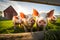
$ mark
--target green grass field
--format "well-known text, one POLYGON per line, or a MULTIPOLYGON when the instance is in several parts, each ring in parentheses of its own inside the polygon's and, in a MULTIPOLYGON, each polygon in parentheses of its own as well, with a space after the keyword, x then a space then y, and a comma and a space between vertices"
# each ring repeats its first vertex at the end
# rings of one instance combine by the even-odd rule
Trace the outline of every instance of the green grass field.
MULTIPOLYGON (((0 20, 0 33, 11 33, 18 32, 22 32, 24 30, 22 29, 18 27, 17 26, 17 30, 14 30, 12 20, 0 20)), ((60 18, 58 18, 56 22, 57 23, 48 23, 47 28, 46 26, 46 30, 60 30, 60 18)), ((36 27, 35 24, 34 26, 36 27)))
POLYGON ((60 29, 60 18, 57 18, 56 22, 54 23, 48 23, 47 27, 45 28, 55 30, 57 29, 60 29))
MULTIPOLYGON (((60 19, 59 17, 55 23, 48 23, 47 27, 46 28, 47 32, 46 30, 44 37, 45 36, 44 40, 60 40, 60 19)), ((16 33, 20 33, 24 32, 24 30, 18 26, 17 25, 17 29, 15 31, 13 25, 12 20, 0 20, 0 34, 7 34, 16 33)), ((33 26, 36 28, 36 25, 33 26)))

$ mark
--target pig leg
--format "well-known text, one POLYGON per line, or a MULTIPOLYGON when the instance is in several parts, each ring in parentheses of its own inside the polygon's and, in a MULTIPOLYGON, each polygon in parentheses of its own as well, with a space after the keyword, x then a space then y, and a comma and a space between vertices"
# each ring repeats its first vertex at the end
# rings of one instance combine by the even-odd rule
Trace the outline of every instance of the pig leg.
POLYGON ((37 30, 38 32, 39 30, 39 28, 37 23, 36 22, 37 30))
POLYGON ((23 25, 25 32, 28 32, 27 28, 23 23, 23 25))
POLYGON ((18 23, 14 23, 14 30, 16 30, 17 24, 18 23))
POLYGON ((31 27, 31 32, 33 32, 33 27, 31 27))
POLYGON ((43 31, 43 28, 45 27, 41 26, 40 27, 37 23, 37 31, 43 31))

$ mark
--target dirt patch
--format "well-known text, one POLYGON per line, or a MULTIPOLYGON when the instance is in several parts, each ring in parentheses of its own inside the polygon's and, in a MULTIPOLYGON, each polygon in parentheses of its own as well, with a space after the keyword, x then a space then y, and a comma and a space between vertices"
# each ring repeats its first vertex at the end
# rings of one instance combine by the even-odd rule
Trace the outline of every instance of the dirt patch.
POLYGON ((0 34, 0 40, 43 40, 44 38, 44 31, 40 31, 38 32, 33 32, 21 33, 9 34, 0 34))

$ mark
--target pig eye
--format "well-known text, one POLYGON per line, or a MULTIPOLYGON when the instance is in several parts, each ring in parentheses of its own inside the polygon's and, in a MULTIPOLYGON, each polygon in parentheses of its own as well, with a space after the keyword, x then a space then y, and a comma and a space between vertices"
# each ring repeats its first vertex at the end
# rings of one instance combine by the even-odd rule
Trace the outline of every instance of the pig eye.
POLYGON ((41 21, 38 22, 41 23, 41 21))
POLYGON ((44 23, 46 23, 45 20, 44 23))
POLYGON ((33 20, 30 21, 33 22, 33 20))
POLYGON ((17 19, 18 19, 18 17, 14 17, 17 19))
POLYGON ((33 20, 31 20, 31 22, 36 22, 33 20))
POLYGON ((32 23, 32 20, 31 21, 32 23))

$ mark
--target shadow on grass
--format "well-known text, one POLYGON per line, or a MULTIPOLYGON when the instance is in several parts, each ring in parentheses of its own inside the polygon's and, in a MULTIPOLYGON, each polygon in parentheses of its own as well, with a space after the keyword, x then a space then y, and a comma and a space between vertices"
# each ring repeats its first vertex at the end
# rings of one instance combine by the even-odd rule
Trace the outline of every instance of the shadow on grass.
POLYGON ((60 26, 60 23, 52 23, 55 24, 53 25, 60 26))
POLYGON ((0 21, 6 21, 9 20, 5 18, 0 16, 0 21))
MULTIPOLYGON (((13 25, 12 27, 8 28, 5 28, 0 30, 0 34, 4 34, 7 33, 5 34, 14 33, 25 33, 24 27, 23 29, 20 25, 20 28, 18 25, 15 30, 13 25)), ((36 32, 37 30, 37 28, 33 27, 33 32, 36 32)))
POLYGON ((2 33, 3 34, 8 33, 6 34, 11 33, 20 33, 24 32, 24 29, 19 27, 18 28, 17 26, 15 30, 13 26, 12 27, 0 30, 0 35, 2 33))
POLYGON ((8 21, 6 20, 10 21, 7 19, 0 19, 0 21, 8 21))

